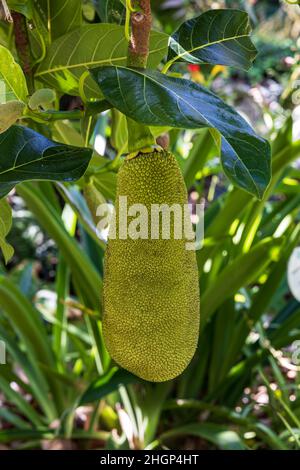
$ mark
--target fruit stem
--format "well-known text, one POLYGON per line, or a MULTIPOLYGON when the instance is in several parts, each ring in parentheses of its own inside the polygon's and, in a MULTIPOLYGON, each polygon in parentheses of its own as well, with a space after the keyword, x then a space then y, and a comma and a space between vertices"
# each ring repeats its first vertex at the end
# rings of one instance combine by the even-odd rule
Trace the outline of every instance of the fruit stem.
POLYGON ((149 42, 152 23, 151 4, 150 0, 138 0, 134 2, 134 7, 131 12, 131 34, 129 42, 128 55, 128 59, 127 64, 129 67, 146 68, 149 54, 149 42))
MULTIPOLYGON (((152 24, 151 5, 150 0, 135 0, 131 9, 131 32, 128 49, 127 63, 128 67, 139 68, 146 68, 149 54, 149 45, 151 28, 152 24)), ((148 127, 138 123, 127 117, 128 137, 128 152, 137 152, 142 149, 156 144, 155 139, 148 127)))

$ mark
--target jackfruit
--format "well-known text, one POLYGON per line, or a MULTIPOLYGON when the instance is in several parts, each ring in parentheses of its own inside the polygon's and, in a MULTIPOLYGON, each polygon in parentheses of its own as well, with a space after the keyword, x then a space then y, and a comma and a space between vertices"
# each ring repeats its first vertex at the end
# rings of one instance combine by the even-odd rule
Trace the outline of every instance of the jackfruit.
MULTIPOLYGON (((103 331, 106 346, 111 356, 119 365, 143 379, 153 382, 161 382, 170 380, 181 374, 191 361, 197 347, 199 327, 199 291, 198 274, 195 251, 186 249, 186 237, 177 238, 174 223, 175 218, 171 212, 170 236, 168 240, 163 234, 162 216, 160 219, 158 239, 151 238, 151 228, 155 225, 151 210, 154 205, 166 205, 171 208, 175 203, 182 208, 187 204, 187 191, 177 161, 172 154, 165 152, 155 152, 146 154, 141 153, 134 158, 125 160, 119 171, 117 184, 115 236, 109 238, 104 265, 104 278, 103 301, 104 306, 103 331), (124 212, 120 205, 120 198, 126 196, 128 209, 127 226, 129 233, 132 224, 138 226, 136 217, 128 210, 136 204, 141 204, 146 207, 149 214, 147 227, 149 238, 139 238, 139 234, 126 238, 120 229, 120 221, 124 219, 124 212)), ((145 216, 140 218, 140 235, 144 230, 143 226, 147 221, 145 216)), ((191 232, 192 225, 188 214, 188 224, 191 232)), ((187 217, 182 215, 182 220, 187 221, 187 217)))

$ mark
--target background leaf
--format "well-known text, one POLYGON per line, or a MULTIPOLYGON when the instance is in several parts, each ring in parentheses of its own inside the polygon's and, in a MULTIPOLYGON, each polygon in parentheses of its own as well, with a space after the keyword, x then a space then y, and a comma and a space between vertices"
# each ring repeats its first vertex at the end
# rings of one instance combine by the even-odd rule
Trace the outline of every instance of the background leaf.
POLYGON ((189 129, 206 127, 218 130, 222 136, 221 148, 222 152, 221 157, 224 170, 226 174, 233 183, 259 198, 263 196, 265 190, 269 183, 271 174, 270 163, 270 147, 267 141, 257 136, 254 131, 238 113, 206 88, 187 80, 170 77, 155 71, 146 70, 130 69, 123 67, 110 66, 102 67, 92 71, 105 97, 115 107, 128 116, 135 120, 147 125, 166 126, 189 129))
POLYGON ((166 433, 159 438, 164 441, 169 438, 187 434, 188 435, 197 436, 209 441, 216 445, 221 449, 226 450, 246 450, 247 448, 236 432, 229 429, 225 426, 217 424, 211 423, 192 423, 186 425, 179 428, 176 428, 166 433))
POLYGON ((99 378, 94 381, 83 394, 80 400, 80 405, 81 405, 97 401, 114 391, 121 385, 126 385, 130 383, 134 383, 141 382, 139 378, 125 370, 114 367, 105 374, 99 378))
POLYGON ((14 251, 11 245, 8 244, 5 240, 5 238, 9 232, 11 228, 12 222, 12 214, 11 207, 5 199, 1 199, 0 202, 0 248, 3 254, 6 264, 13 255, 14 251))
POLYGON ((208 11, 197 17, 183 23, 171 37, 168 60, 175 60, 186 61, 194 64, 205 63, 238 67, 246 70, 250 68, 257 52, 249 36, 251 29, 250 20, 247 13, 239 10, 225 10, 221 9, 208 11))
MULTIPOLYGON (((63 92, 75 95, 79 95, 79 85, 80 79, 88 69, 94 67, 104 64, 114 64, 125 65, 127 60, 127 51, 128 45, 124 33, 124 27, 110 24, 94 24, 92 25, 86 25, 60 38, 51 45, 45 59, 40 65, 35 76, 44 82, 52 88, 57 88, 63 92)), ((165 34, 153 31, 151 34, 150 45, 150 52, 148 64, 150 68, 156 67, 160 63, 167 51, 169 36, 165 34)), ((98 98, 102 96, 97 86, 91 77, 87 76, 84 80, 84 94, 89 98, 98 98)))
POLYGON ((42 21, 48 30, 49 42, 53 41, 59 37, 79 27, 82 22, 82 0, 50 0, 35 0, 35 13, 38 12, 42 21))
POLYGON ((78 179, 82 176, 86 169, 92 154, 92 150, 88 149, 73 147, 57 143, 48 139, 32 130, 21 126, 12 126, 10 129, 0 135, 0 145, 2 153, 0 164, 0 197, 4 195, 17 184, 26 180, 39 180, 74 181, 78 179))
POLYGON ((282 239, 274 239, 270 237, 257 244, 250 252, 242 254, 229 264, 207 288, 201 299, 201 320, 202 324, 200 328, 204 328, 205 324, 220 305, 243 286, 246 286, 257 279, 264 271, 271 262, 275 260, 282 245, 282 239), (217 291, 218 295, 214 295, 217 291))
POLYGON ((0 88, 0 103, 6 103, 7 101, 16 99, 20 101, 26 102, 28 91, 25 77, 21 68, 15 61, 13 56, 10 51, 6 48, 0 44, 0 82, 5 83, 0 88))
POLYGON ((50 236, 57 244, 72 273, 74 284, 88 307, 99 310, 102 285, 102 280, 100 275, 93 263, 91 263, 87 253, 83 250, 81 245, 68 233, 61 218, 61 213, 59 209, 54 206, 49 195, 47 190, 45 193, 45 182, 36 184, 31 182, 21 183, 17 188, 17 192, 26 202, 27 207, 38 219, 42 227, 48 232, 50 236))
POLYGON ((100 18, 103 23, 110 23, 123 24, 125 21, 126 9, 120 0, 94 0, 95 8, 100 18))
POLYGON ((28 18, 32 18, 32 1, 30 0, 8 0, 7 3, 10 9, 14 11, 18 12, 22 14, 28 18))

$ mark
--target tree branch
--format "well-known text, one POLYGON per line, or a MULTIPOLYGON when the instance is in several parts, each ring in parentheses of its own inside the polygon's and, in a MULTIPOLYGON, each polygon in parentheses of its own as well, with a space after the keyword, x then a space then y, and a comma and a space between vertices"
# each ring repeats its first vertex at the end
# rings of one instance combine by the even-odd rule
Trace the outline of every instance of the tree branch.
POLYGON ((139 9, 131 14, 131 25, 132 31, 129 45, 128 56, 128 66, 142 68, 146 68, 149 51, 149 42, 152 23, 151 6, 151 0, 137 0, 134 5, 139 9))
POLYGON ((21 66, 23 70, 26 77, 29 90, 32 92, 33 90, 32 68, 31 63, 31 53, 28 34, 27 28, 26 19, 22 14, 13 11, 12 14, 13 22, 15 37, 15 42, 17 51, 21 66))
MULTIPOLYGON (((131 35, 129 43, 127 63, 128 67, 146 68, 149 51, 149 42, 152 23, 151 4, 150 0, 136 0, 133 6, 135 11, 131 13, 131 35)), ((128 139, 128 149, 130 153, 136 153, 143 149, 152 147, 156 142, 149 128, 127 117, 128 139)))
POLYGON ((11 13, 7 4, 6 0, 0 0, 0 19, 8 22, 11 23, 13 22, 13 17, 12 19, 11 13))

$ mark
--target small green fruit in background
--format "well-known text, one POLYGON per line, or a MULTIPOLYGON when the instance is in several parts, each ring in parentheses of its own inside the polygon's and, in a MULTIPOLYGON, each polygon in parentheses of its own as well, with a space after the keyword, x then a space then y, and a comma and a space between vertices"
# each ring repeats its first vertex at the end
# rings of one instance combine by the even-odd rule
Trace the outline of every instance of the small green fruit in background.
MULTIPOLYGON (((190 362, 197 347, 199 327, 199 283, 195 251, 186 250, 186 238, 176 239, 171 221, 171 239, 163 239, 160 225, 158 239, 133 239, 129 237, 121 240, 119 229, 119 220, 124 214, 120 213, 119 204, 120 197, 127 196, 128 209, 135 204, 142 204, 147 208, 149 216, 148 227, 150 227, 151 211, 152 204, 167 204, 169 208, 174 204, 179 204, 182 208, 188 202, 185 184, 176 160, 172 154, 165 152, 153 152, 139 155, 125 161, 119 172, 116 202, 116 237, 109 239, 105 261, 103 333, 107 348, 113 359, 125 369, 148 381, 159 382, 170 380, 181 374, 190 362)), ((128 227, 136 217, 128 217, 128 227)), ((190 229, 193 229, 189 218, 190 229)))
POLYGON ((23 102, 14 100, 3 104, 0 104, 0 134, 6 131, 7 130, 22 116, 23 112, 25 106, 23 102))

